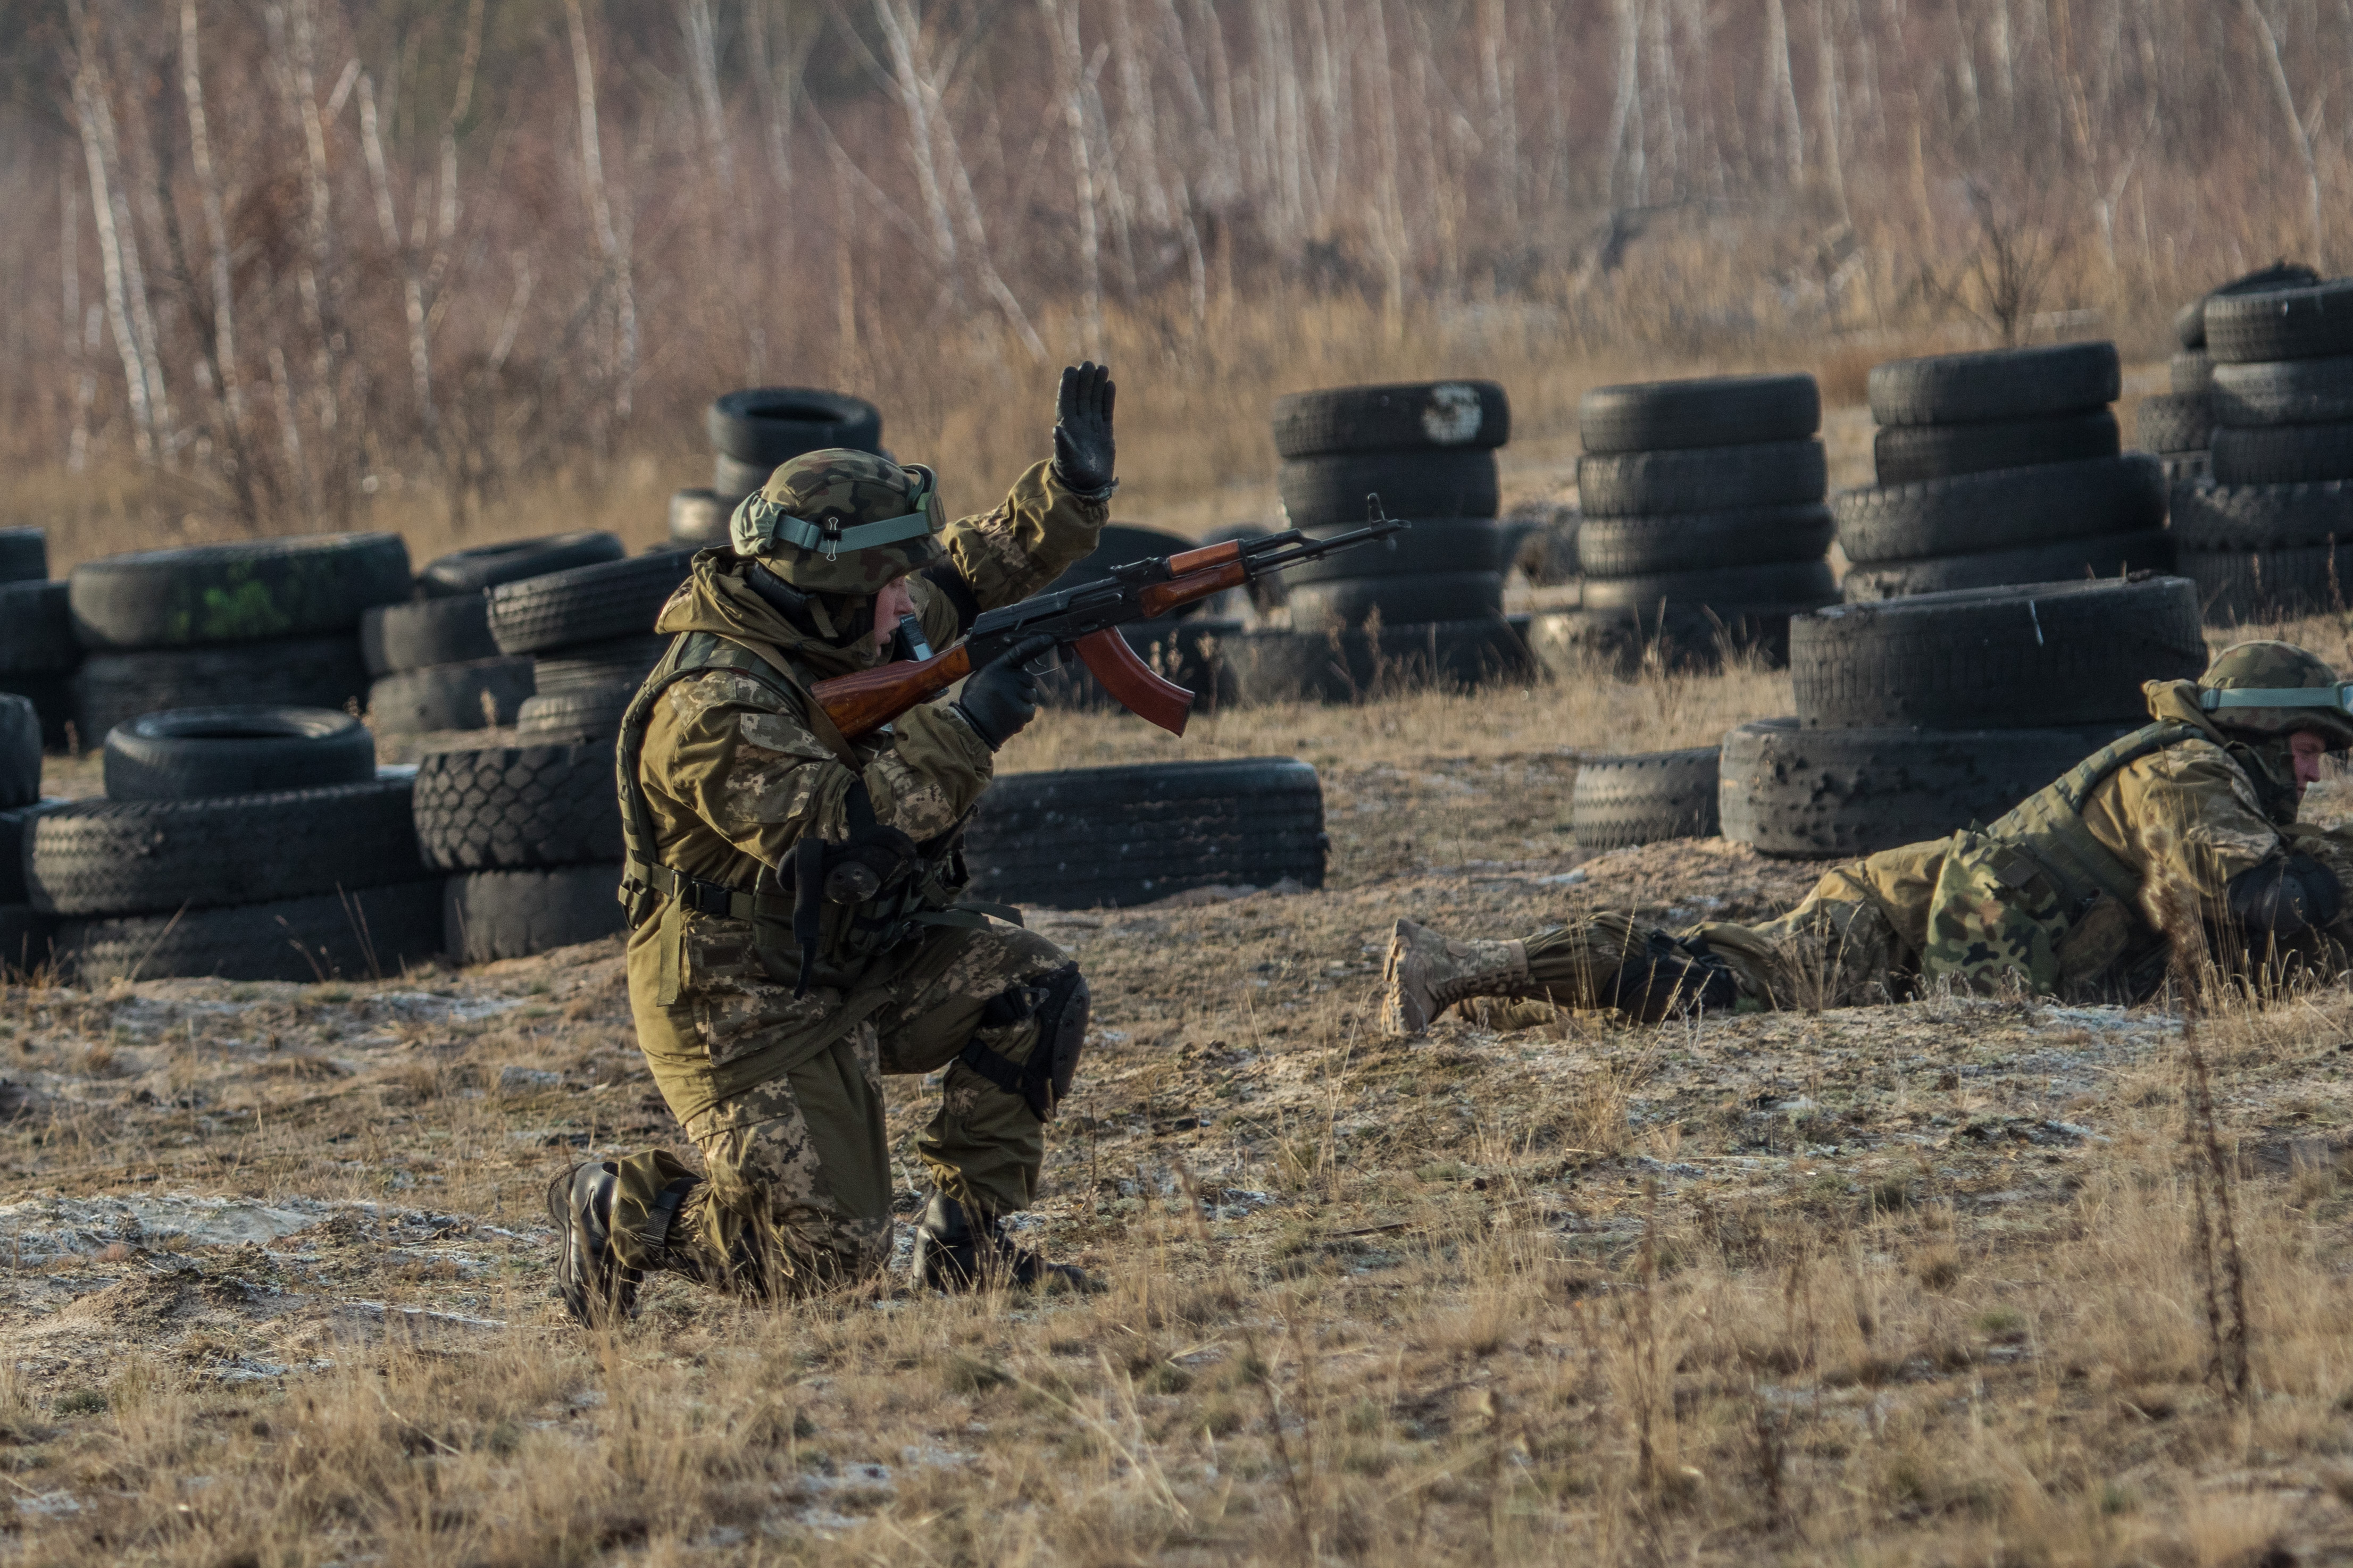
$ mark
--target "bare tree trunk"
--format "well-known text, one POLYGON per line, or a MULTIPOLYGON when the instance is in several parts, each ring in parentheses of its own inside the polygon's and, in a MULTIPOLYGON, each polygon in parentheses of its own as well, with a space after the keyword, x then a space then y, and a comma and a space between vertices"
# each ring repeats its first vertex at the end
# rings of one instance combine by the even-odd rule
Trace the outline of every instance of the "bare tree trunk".
POLYGON ((1841 219, 1852 223, 1845 185, 1841 142, 1843 115, 1841 88, 1841 66, 1835 34, 1829 14, 1831 0, 1816 0, 1816 17, 1820 68, 1820 139, 1830 186, 1841 219))
POLYGON ((2254 29, 2273 91, 2305 174, 2307 193, 2308 222, 2313 250, 2311 264, 2317 268, 2326 266, 2327 238, 2322 189, 2312 142, 2300 117, 2281 56, 2277 37, 2257 0, 2242 0, 2242 8, 2254 29))
POLYGON ((907 141, 945 291, 959 315, 966 309, 954 225, 936 165, 933 121, 934 106, 918 68, 917 53, 922 47, 921 22, 911 0, 873 0, 872 10, 881 28, 891 58, 892 86, 908 126, 907 141))
POLYGON ((139 332, 128 297, 132 285, 124 251, 136 242, 129 233, 129 214, 108 155, 101 126, 105 110, 86 16, 76 6, 79 61, 71 83, 72 103, 83 149, 98 237, 107 317, 121 363, 132 421, 135 450, 141 462, 158 461, 158 435, 153 394, 156 377, 147 363, 152 346, 139 332))
POLYGON ((380 228, 387 249, 397 258, 403 280, 403 298, 413 390, 418 405, 418 416, 428 445, 433 444, 439 425, 434 405, 423 289, 414 252, 404 241, 398 223, 379 126, 376 103, 371 78, 363 70, 357 87, 363 153, 369 172, 380 228))
POLYGON ((1089 357, 1102 357, 1103 331, 1099 218, 1085 102, 1086 67, 1081 44, 1077 0, 1039 0, 1055 55, 1064 121, 1071 143, 1079 226, 1083 342, 1082 351, 1089 357))
POLYGON ((216 355, 216 371, 231 429, 241 434, 244 417, 243 378, 237 350, 236 312, 223 195, 212 149, 199 62, 196 0, 182 0, 180 11, 183 89, 191 135, 192 163, 206 228, 209 281, 216 355))
POLYGON ((102 313, 92 305, 86 315, 81 301, 79 247, 79 192, 70 155, 59 171, 59 263, 62 300, 60 339, 67 353, 74 387, 68 440, 67 463, 69 474, 79 475, 87 470, 90 438, 90 416, 96 394, 96 375, 93 363, 102 313))
POLYGON ((792 128, 800 96, 806 64, 820 31, 814 26, 786 34, 781 58, 772 45, 768 22, 772 0, 752 0, 745 12, 754 84, 760 101, 771 178, 779 195, 789 195, 793 187, 792 128))
POLYGON ((1122 127, 1131 153, 1130 166, 1141 189, 1146 218, 1156 233, 1165 233, 1172 224, 1172 209, 1161 180, 1155 127, 1155 110, 1150 86, 1150 58, 1138 41, 1134 26, 1130 0, 1111 0, 1112 54, 1119 68, 1123 110, 1122 127))
POLYGON ((1613 209, 1627 206, 1630 194, 1635 201, 1641 200, 1639 174, 1621 185, 1618 175, 1639 100, 1639 54, 1643 0, 1617 0, 1619 50, 1617 89, 1605 143, 1608 150, 1609 175, 1608 186, 1609 204, 1613 209))
POLYGON ((1407 237, 1402 207, 1399 171, 1400 153, 1393 76, 1386 17, 1388 0, 1369 0, 1367 11, 1370 53, 1367 76, 1375 111, 1377 182, 1372 229, 1383 274, 1385 323, 1393 339, 1402 332, 1407 237))
POLYGON ((565 0, 577 93, 584 185, 605 272, 605 283, 615 292, 616 342, 611 358, 616 415, 626 419, 629 414, 638 349, 638 323, 629 260, 614 221, 604 176, 594 69, 580 0, 565 0))
POLYGON ((1785 0, 1767 0, 1765 105, 1774 149, 1786 163, 1788 179, 1795 183, 1803 181, 1805 168, 1802 121, 1795 89, 1785 0))
POLYGON ((332 194, 328 181, 324 126, 317 98, 314 65, 314 36, 310 0, 293 0, 290 87, 294 113, 303 140, 309 202, 307 222, 308 253, 298 271, 298 283, 312 333, 320 430, 326 449, 321 458, 333 470, 341 470, 339 370, 335 330, 328 299, 333 245, 332 194))
POLYGON ((1497 174, 1498 216, 1510 241, 1519 243, 1519 142, 1516 115, 1516 81, 1509 36, 1508 0, 1481 0, 1481 81, 1487 102, 1490 134, 1494 149, 1493 163, 1497 174))

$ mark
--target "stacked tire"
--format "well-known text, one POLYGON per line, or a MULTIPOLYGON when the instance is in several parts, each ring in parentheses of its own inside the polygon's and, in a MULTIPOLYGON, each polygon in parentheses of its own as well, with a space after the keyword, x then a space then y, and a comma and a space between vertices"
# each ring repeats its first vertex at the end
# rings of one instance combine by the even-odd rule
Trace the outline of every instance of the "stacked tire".
POLYGON ((396 534, 344 533, 249 541, 120 555, 81 563, 68 579, 67 599, 74 636, 85 653, 74 680, 75 723, 85 744, 142 713, 229 703, 358 710, 371 685, 358 635, 366 610, 408 598, 411 585, 406 547, 396 534))
POLYGON ((2203 306, 2206 348, 2212 358, 2211 476, 2179 484, 2172 498, 2180 571, 2197 584, 2210 620, 2224 624, 2341 609, 2353 599, 2353 279, 2215 296, 2203 306))
POLYGON ((2310 268, 2281 261, 2223 284, 2178 312, 2173 324, 2179 350, 2170 360, 2168 393, 2145 398, 2136 415, 2136 445, 2159 456, 2168 487, 2201 478, 2209 472, 2209 447, 2213 423, 2211 402, 2213 360, 2208 349, 2204 315, 2208 303, 2215 299, 2316 285, 2322 280, 2310 268))
POLYGON ((49 962, 51 928, 47 917, 30 904, 24 880, 22 844, 29 825, 37 816, 61 803, 40 798, 43 741, 41 719, 32 700, 21 694, 0 694, 0 974, 26 974, 43 967, 49 962))
POLYGON ((374 680, 369 691, 369 720, 381 733, 416 733, 500 728, 516 723, 522 705, 535 693, 533 659, 501 653, 490 631, 488 592, 494 586, 575 567, 618 560, 627 553, 619 538, 607 531, 580 531, 468 549, 442 556, 417 572, 412 600, 369 610, 361 621, 361 649, 374 680))
POLYGON ((667 648, 668 639, 653 633, 654 620, 691 568, 691 552, 673 545, 638 557, 598 563, 499 584, 488 590, 488 624, 493 642, 502 655, 531 657, 534 662, 534 694, 520 705, 517 731, 537 741, 568 742, 614 737, 629 700, 667 648))
POLYGON ((833 391, 771 386, 731 392, 713 401, 705 421, 714 450, 713 479, 711 488, 682 489, 672 495, 670 511, 670 538, 698 548, 727 543, 731 514, 742 499, 761 488, 777 465, 808 451, 839 447, 880 453, 881 423, 880 412, 867 401, 833 391))
POLYGON ((1578 847, 1592 850, 1608 850, 1678 838, 1713 837, 1719 831, 1719 747, 1713 746, 1650 753, 1598 756, 1581 759, 1572 788, 1571 829, 1578 847))
POLYGON ((417 768, 414 818, 416 838, 427 864, 448 875, 438 917, 440 942, 453 961, 469 963, 516 957, 600 938, 624 930, 617 897, 622 847, 611 743, 580 742, 455 750, 427 754, 417 768))
POLYGON ((1823 503, 1827 482, 1818 387, 1810 374, 1715 378, 1595 388, 1580 403, 1578 567, 1582 577, 1581 609, 1546 618, 1545 637, 1619 662, 1647 650, 1662 650, 1677 662, 1709 662, 1727 647, 1754 648, 1777 664, 1785 656, 1788 616, 1837 599, 1837 587, 1826 557, 1831 529, 1823 503))
POLYGON ((43 744, 53 751, 68 748, 73 714, 71 678, 81 661, 81 648, 73 633, 67 583, 48 580, 45 531, 37 527, 0 530, 0 692, 27 698, 38 712, 43 744))
POLYGON ((247 705, 155 712, 131 719, 109 733, 103 749, 107 797, 51 804, 21 828, 21 867, 27 903, 53 926, 58 963, 84 981, 204 974, 238 980, 317 981, 385 976, 440 955, 441 883, 421 862, 411 821, 411 781, 401 769, 377 773, 372 735, 354 717, 335 710, 247 705))
POLYGON ((1381 515, 1412 522, 1404 533, 1285 571, 1282 588, 1291 630, 1254 633, 1234 649, 1237 686, 1251 700, 1350 700, 1377 686, 1415 680, 1467 683, 1525 671, 1525 648, 1503 619, 1505 533, 1499 524, 1500 487, 1494 453, 1510 437, 1509 401, 1502 385, 1484 380, 1338 387, 1287 395, 1274 404, 1271 429, 1282 463, 1278 482, 1288 525, 1320 540, 1366 526, 1376 497, 1381 515))
POLYGON ((1847 601, 1862 602, 1943 591, 2119 575, 2171 566, 2171 542, 2164 531, 2166 496, 2161 463, 2148 453, 2124 453, 2111 405, 2121 388, 2120 364, 2113 343, 2093 342, 1900 360, 1873 367, 1868 384, 1878 483, 1831 498, 1840 543, 1852 566, 1842 584, 1847 601))
POLYGON ((2194 585, 2179 576, 1948 591, 1874 603, 1835 605, 1794 619, 1789 652, 1797 716, 1745 723, 1725 735, 1721 753, 1719 814, 1723 834, 1772 856, 1808 858, 1848 857, 1946 837, 1976 822, 1988 824, 2116 736, 2146 721, 2145 680, 2196 678, 2207 662, 2194 585))

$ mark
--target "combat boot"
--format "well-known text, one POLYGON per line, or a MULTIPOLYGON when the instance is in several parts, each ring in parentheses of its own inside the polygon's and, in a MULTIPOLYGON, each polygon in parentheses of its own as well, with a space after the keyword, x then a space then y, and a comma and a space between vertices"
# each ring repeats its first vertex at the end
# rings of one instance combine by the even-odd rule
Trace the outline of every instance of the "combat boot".
POLYGON ((582 1325, 594 1328, 617 1324, 633 1314, 641 1272, 620 1264, 612 1255, 610 1229, 618 1172, 615 1163, 575 1165, 554 1180, 548 1191, 548 1211, 560 1237, 555 1273, 558 1290, 570 1315, 582 1325))
POLYGON ((1391 1036, 1419 1036, 1444 1009, 1467 997, 1487 995, 1525 996, 1539 990, 1531 978, 1525 943, 1518 941, 1456 941, 1402 918, 1395 922, 1384 968, 1380 1028, 1391 1036))
POLYGON ((949 1292, 967 1291, 1000 1282, 1027 1289, 1062 1289, 1083 1293, 1099 1288, 1090 1277, 1073 1266, 1046 1262, 1036 1251, 1017 1246, 1004 1233, 1002 1220, 993 1219, 976 1230, 960 1202, 934 1191, 915 1232, 913 1268, 918 1284, 949 1292))

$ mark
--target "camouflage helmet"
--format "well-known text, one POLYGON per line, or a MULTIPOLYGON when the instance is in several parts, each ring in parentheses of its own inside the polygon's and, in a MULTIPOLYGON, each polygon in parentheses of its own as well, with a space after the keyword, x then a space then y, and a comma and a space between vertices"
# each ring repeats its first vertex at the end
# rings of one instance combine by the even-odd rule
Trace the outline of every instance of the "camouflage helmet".
POLYGON ((2353 745, 2353 688, 2343 684, 2327 662, 2302 647, 2281 641, 2255 641, 2237 645, 2217 656, 2199 682, 2200 706, 2219 727, 2280 737, 2301 730, 2322 734, 2332 751, 2353 745))
POLYGON ((763 489, 741 501, 731 518, 731 543, 740 556, 760 559, 780 577, 804 592, 871 597, 891 581, 946 558, 940 536, 944 525, 935 476, 919 464, 903 467, 876 454, 846 448, 828 448, 796 457, 774 470, 763 489))

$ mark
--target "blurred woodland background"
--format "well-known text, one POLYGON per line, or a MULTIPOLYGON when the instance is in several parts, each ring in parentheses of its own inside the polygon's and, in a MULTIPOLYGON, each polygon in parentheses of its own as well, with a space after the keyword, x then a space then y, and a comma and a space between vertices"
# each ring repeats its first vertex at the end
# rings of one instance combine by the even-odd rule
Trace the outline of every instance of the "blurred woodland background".
POLYGON ((884 408, 886 445, 938 463, 968 505, 1042 451, 1051 374, 1067 359, 1109 354, 1121 374, 1125 500, 1166 502, 1271 467, 1263 411, 1274 392, 1335 381, 1478 373, 1510 384, 1525 437, 1566 435, 1582 385, 1707 366, 1817 368, 1834 400, 1897 345, 2115 335, 2132 356, 2161 352, 2164 315, 2221 278, 2285 255, 2327 268, 2353 176, 2353 0, 0 0, 0 447, 16 476, 1 521, 68 527, 94 514, 195 536, 385 524, 388 508, 461 537, 503 533, 527 498, 702 483, 701 407, 727 386, 776 382, 857 390, 884 408))

